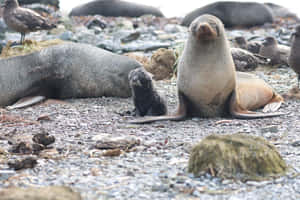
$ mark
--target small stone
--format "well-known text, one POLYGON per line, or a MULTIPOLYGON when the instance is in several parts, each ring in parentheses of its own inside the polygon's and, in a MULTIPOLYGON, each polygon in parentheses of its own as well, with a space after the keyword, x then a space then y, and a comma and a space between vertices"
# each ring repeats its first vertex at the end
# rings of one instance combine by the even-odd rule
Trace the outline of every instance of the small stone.
POLYGON ((42 132, 44 133, 39 133, 34 135, 32 139, 35 143, 41 144, 45 146, 47 146, 55 142, 55 138, 54 136, 50 136, 48 133, 42 132))
POLYGON ((10 150, 9 151, 9 152, 23 154, 31 154, 32 152, 32 148, 30 143, 25 142, 22 142, 18 143, 12 146, 10 150))
POLYGON ((269 133, 267 132, 274 133, 278 133, 279 131, 278 126, 267 126, 269 127, 265 127, 261 129, 261 132, 264 133, 269 133))
POLYGON ((298 141, 296 141, 291 144, 293 147, 300 147, 300 140, 298 141))
POLYGON ((36 159, 32 157, 29 157, 21 160, 17 160, 12 162, 8 162, 8 166, 13 169, 15 170, 19 170, 24 169, 33 168, 37 165, 37 161, 36 159))

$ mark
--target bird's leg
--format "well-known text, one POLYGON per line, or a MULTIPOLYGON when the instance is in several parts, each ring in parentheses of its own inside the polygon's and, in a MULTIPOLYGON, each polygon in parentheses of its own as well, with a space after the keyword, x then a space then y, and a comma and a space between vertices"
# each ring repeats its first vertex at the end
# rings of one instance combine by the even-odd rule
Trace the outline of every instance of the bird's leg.
POLYGON ((298 81, 297 79, 298 83, 298 88, 299 90, 299 85, 300 77, 300 73, 298 76, 298 81))
POLYGON ((20 44, 22 45, 25 39, 25 33, 21 33, 21 39, 20 44))

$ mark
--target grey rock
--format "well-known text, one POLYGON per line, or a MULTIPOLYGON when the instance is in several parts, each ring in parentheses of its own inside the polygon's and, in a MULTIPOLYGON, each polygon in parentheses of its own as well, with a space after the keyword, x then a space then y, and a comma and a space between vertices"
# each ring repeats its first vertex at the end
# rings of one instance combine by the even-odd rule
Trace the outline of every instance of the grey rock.
POLYGON ((73 32, 69 31, 66 31, 64 32, 59 35, 59 39, 67 41, 74 41, 75 40, 75 36, 74 36, 73 32))
POLYGON ((54 6, 54 7, 59 8, 59 0, 19 0, 17 1, 21 4, 19 5, 35 4, 42 4, 54 6))

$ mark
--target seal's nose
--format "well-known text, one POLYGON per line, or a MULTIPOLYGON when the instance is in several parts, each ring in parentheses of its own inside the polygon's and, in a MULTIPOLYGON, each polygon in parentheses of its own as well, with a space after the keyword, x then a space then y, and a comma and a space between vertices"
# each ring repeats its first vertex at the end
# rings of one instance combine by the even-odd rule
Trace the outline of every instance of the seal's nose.
POLYGON ((210 27, 208 23, 202 23, 204 24, 200 24, 198 28, 198 30, 200 34, 208 34, 212 33, 211 27, 210 27))

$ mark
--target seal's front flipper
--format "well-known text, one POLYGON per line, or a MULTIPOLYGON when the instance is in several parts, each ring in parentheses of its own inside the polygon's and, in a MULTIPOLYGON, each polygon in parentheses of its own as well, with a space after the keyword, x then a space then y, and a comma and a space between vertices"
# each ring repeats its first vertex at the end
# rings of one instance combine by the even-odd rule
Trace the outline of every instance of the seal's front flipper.
POLYGON ((25 97, 21 99, 14 104, 10 106, 7 106, 6 109, 10 110, 23 108, 34 105, 35 104, 39 103, 45 100, 47 98, 44 96, 34 96, 32 97, 25 97))
POLYGON ((184 95, 179 92, 178 96, 179 98, 179 104, 177 110, 177 112, 173 115, 154 116, 149 117, 145 117, 138 119, 129 121, 126 123, 135 124, 143 124, 150 123, 158 121, 168 121, 166 120, 175 121, 180 121, 186 118, 187 114, 187 100, 186 100, 184 95))

